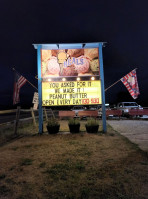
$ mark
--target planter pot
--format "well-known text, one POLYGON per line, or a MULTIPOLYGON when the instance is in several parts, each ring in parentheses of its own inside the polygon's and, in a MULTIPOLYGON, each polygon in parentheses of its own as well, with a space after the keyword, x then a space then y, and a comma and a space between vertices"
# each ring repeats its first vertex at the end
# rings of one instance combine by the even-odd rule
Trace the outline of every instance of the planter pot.
POLYGON ((59 131, 60 125, 55 125, 57 126, 47 126, 48 133, 51 134, 57 134, 59 131))
POLYGON ((89 126, 85 125, 87 133, 98 133, 98 131, 99 125, 91 126, 89 126))
POLYGON ((79 133, 80 129, 80 124, 74 125, 69 124, 70 133, 79 133))

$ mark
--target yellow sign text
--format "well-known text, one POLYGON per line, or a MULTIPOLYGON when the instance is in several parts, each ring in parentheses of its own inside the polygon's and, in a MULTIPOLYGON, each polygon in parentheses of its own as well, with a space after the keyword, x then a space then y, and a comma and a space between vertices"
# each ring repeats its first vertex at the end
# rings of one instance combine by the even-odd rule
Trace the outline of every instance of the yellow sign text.
POLYGON ((95 81, 79 81, 59 82, 42 82, 42 106, 54 106, 73 105, 87 105, 102 104, 101 91, 101 81, 99 80, 95 81))

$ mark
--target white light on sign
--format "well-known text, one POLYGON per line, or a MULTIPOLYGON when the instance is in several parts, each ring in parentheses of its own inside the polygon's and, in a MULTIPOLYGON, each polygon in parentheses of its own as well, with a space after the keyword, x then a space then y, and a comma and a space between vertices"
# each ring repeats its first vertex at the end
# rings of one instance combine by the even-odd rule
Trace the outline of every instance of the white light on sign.
POLYGON ((66 78, 62 78, 62 81, 66 81, 66 78))
POLYGON ((91 80, 95 80, 95 77, 91 77, 91 80))

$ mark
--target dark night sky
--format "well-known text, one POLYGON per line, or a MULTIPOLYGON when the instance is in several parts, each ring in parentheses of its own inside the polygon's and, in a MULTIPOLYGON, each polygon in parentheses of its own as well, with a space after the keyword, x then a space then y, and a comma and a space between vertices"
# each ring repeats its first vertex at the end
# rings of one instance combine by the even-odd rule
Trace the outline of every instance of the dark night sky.
MULTIPOLYGON (((124 0, 110 1, 97 0, 73 1, 71 2, 67 0, 63 1, 59 0, 30 0, 32 1, 23 0, 19 1, 1 0, 0 13, 0 38, 1 42, 0 63, 0 107, 5 108, 6 105, 12 105, 13 84, 14 80, 13 72, 10 68, 15 66, 16 69, 30 81, 37 86, 37 81, 34 76, 37 74, 36 51, 32 45, 34 43, 71 43, 100 42, 102 41, 107 42, 106 46, 103 50, 104 65, 105 85, 106 88, 135 68, 138 68, 137 74, 140 92, 141 93, 136 101, 144 106, 148 106, 148 91, 147 87, 148 81, 148 71, 147 69, 148 63, 147 59, 148 55, 147 51, 148 47, 148 14, 147 10, 148 4, 147 0, 143 1, 135 0, 124 0)), ((120 82, 106 92, 106 102, 114 103, 120 100, 122 95, 124 100, 134 101, 127 91, 124 85, 120 82)), ((21 105, 26 104, 31 104, 34 90, 29 84, 25 84, 20 90, 21 105)))

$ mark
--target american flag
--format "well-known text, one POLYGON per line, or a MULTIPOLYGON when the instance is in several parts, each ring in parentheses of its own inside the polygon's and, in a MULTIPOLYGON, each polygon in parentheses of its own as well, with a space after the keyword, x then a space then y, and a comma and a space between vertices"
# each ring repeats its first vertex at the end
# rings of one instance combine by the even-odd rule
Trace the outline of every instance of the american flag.
POLYGON ((27 78, 26 80, 22 75, 20 75, 17 73, 15 73, 15 80, 14 84, 13 99, 13 103, 14 105, 18 103, 19 103, 20 100, 19 97, 20 88, 27 82, 27 78))
POLYGON ((121 79, 121 80, 126 87, 129 92, 134 99, 136 99, 140 93, 139 94, 139 89, 137 79, 136 71, 135 69, 129 73, 122 78, 121 79))

